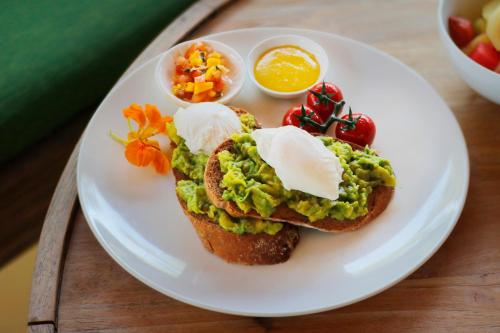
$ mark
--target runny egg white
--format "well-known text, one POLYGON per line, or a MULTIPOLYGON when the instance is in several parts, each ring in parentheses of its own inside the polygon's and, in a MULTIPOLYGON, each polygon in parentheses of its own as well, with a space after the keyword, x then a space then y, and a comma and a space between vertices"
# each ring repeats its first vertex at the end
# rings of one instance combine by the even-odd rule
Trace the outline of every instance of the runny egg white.
POLYGON ((339 186, 342 181, 343 168, 337 156, 325 147, 321 140, 302 129, 292 126, 283 126, 285 127, 258 129, 252 132, 252 136, 256 143, 258 152, 262 159, 272 167, 286 189, 291 190, 297 190, 320 197, 332 200, 338 199, 339 193, 339 186))
POLYGON ((207 154, 211 154, 217 146, 234 133, 241 132, 241 123, 239 117, 228 107, 220 103, 208 102, 192 104, 185 108, 179 108, 174 115, 174 122, 177 130, 177 134, 183 138, 187 146, 192 153, 196 153, 203 152, 207 154))

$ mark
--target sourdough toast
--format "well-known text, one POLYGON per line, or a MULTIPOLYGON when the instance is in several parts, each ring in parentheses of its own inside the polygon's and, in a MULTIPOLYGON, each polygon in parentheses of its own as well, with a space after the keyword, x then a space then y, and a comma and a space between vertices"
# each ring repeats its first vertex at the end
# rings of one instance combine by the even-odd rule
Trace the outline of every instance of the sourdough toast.
MULTIPOLYGON (((284 224, 282 229, 274 235, 270 235, 265 233, 251 234, 237 234, 224 229, 216 223, 210 220, 207 215, 197 214, 189 211, 185 202, 177 195, 178 200, 185 214, 189 219, 197 233, 204 247, 210 252, 231 263, 235 263, 249 265, 265 265, 281 263, 287 261, 300 239, 298 227, 290 224, 284 224)), ((188 180, 188 177, 177 169, 172 169, 177 184, 181 180, 188 180)), ((239 115, 246 113, 243 109, 231 107, 232 110, 239 115)), ((172 142, 172 148, 177 147, 172 142)), ((259 123, 255 124, 260 127, 259 123)))
MULTIPOLYGON (((393 187, 381 186, 376 186, 370 195, 368 201, 368 213, 353 220, 339 220, 331 218, 325 218, 312 222, 305 216, 291 209, 284 203, 280 204, 267 220, 286 222, 296 225, 312 228, 328 232, 334 232, 351 231, 356 230, 372 221, 385 210, 391 199, 394 191, 393 187)), ((234 143, 229 139, 217 147, 213 154, 209 157, 205 171, 204 179, 206 191, 210 201, 218 207, 223 209, 230 215, 234 217, 247 217, 262 218, 256 210, 251 210, 245 214, 233 201, 227 201, 222 198, 223 190, 220 186, 223 176, 217 156, 218 153, 225 150, 231 151, 234 143)), ((364 149, 357 145, 346 142, 351 145, 354 150, 364 149)))
MULTIPOLYGON (((235 263, 249 265, 264 265, 275 264, 287 261, 299 240, 299 236, 298 227, 285 223, 282 229, 276 235, 269 235, 265 233, 253 234, 238 234, 225 230, 216 223, 212 222, 207 216, 190 212, 188 210, 185 202, 178 197, 179 202, 185 214, 189 219, 196 231, 204 247, 210 252, 231 263, 235 263)), ((174 174, 176 182, 183 179, 187 179, 184 175, 176 170, 174 170, 174 174)))

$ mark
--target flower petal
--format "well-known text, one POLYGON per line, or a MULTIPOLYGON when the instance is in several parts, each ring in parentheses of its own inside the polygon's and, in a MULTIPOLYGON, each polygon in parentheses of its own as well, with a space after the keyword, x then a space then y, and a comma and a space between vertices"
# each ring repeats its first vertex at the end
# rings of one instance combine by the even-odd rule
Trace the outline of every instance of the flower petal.
POLYGON ((126 145, 125 152, 125 156, 128 161, 132 164, 138 166, 145 166, 149 165, 155 156, 157 149, 153 147, 147 145, 139 140, 135 140, 130 142, 126 145))
POLYGON ((149 139, 148 138, 157 134, 158 134, 158 130, 156 128, 149 126, 147 126, 141 131, 140 136, 143 140, 149 139))
POLYGON ((153 163, 155 168, 158 173, 164 174, 168 172, 170 168, 170 163, 166 155, 165 154, 158 150, 157 149, 155 156, 153 160, 153 163))
POLYGON ((144 127, 146 122, 146 116, 142 108, 142 107, 135 103, 133 103, 127 108, 123 109, 123 114, 125 118, 129 118, 133 120, 138 124, 140 128, 144 127))
POLYGON ((155 105, 147 104, 145 106, 145 113, 147 118, 149 122, 149 126, 156 129, 159 132, 164 132, 165 130, 165 120, 162 116, 158 109, 155 105))

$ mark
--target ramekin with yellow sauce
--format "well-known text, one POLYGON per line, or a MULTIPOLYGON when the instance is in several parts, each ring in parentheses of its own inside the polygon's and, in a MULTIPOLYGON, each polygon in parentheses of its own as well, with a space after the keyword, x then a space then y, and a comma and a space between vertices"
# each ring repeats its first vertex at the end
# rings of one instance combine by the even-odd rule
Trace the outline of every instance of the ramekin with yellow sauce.
POLYGON ((248 58, 248 68, 249 74, 252 80, 263 92, 274 97, 283 98, 294 98, 304 93, 314 85, 322 80, 327 72, 329 63, 328 58, 323 48, 313 41, 305 37, 294 35, 281 35, 264 40, 254 47, 250 52, 248 58))

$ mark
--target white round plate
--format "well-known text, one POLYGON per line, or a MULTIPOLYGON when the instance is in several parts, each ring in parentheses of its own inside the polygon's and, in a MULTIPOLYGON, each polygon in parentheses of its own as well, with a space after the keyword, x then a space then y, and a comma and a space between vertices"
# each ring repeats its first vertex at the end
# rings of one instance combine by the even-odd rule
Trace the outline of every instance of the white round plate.
MULTIPOLYGON (((331 234, 301 229, 301 241, 287 263, 269 266, 245 266, 229 264, 206 251, 181 209, 175 196, 173 175, 158 176, 152 168, 137 168, 128 164, 123 155, 123 148, 109 137, 109 131, 125 136, 128 129, 120 111, 132 102, 156 104, 164 114, 173 114, 177 108, 165 96, 155 80, 155 70, 159 57, 153 58, 115 86, 99 107, 85 131, 78 160, 77 179, 80 202, 89 225, 101 245, 125 270, 149 286, 171 297, 199 307, 227 313, 257 316, 285 316, 311 313, 340 307, 369 297, 395 284, 422 265, 439 247, 451 232, 461 212, 467 192, 469 172, 467 149, 460 128, 446 104, 428 83, 415 72, 394 58, 361 43, 335 35, 307 30, 276 28, 260 28, 225 32, 206 37, 229 44, 245 58, 252 47, 263 39, 280 34, 294 34, 306 36, 323 46, 330 60, 330 67, 325 79, 339 85, 355 111, 369 114, 378 125, 374 148, 391 160, 398 179, 395 194, 387 210, 372 223, 353 233, 331 234)), ((265 96, 248 79, 242 91, 233 104, 254 113, 265 126, 277 126, 287 108, 306 99, 280 100, 265 96)))

